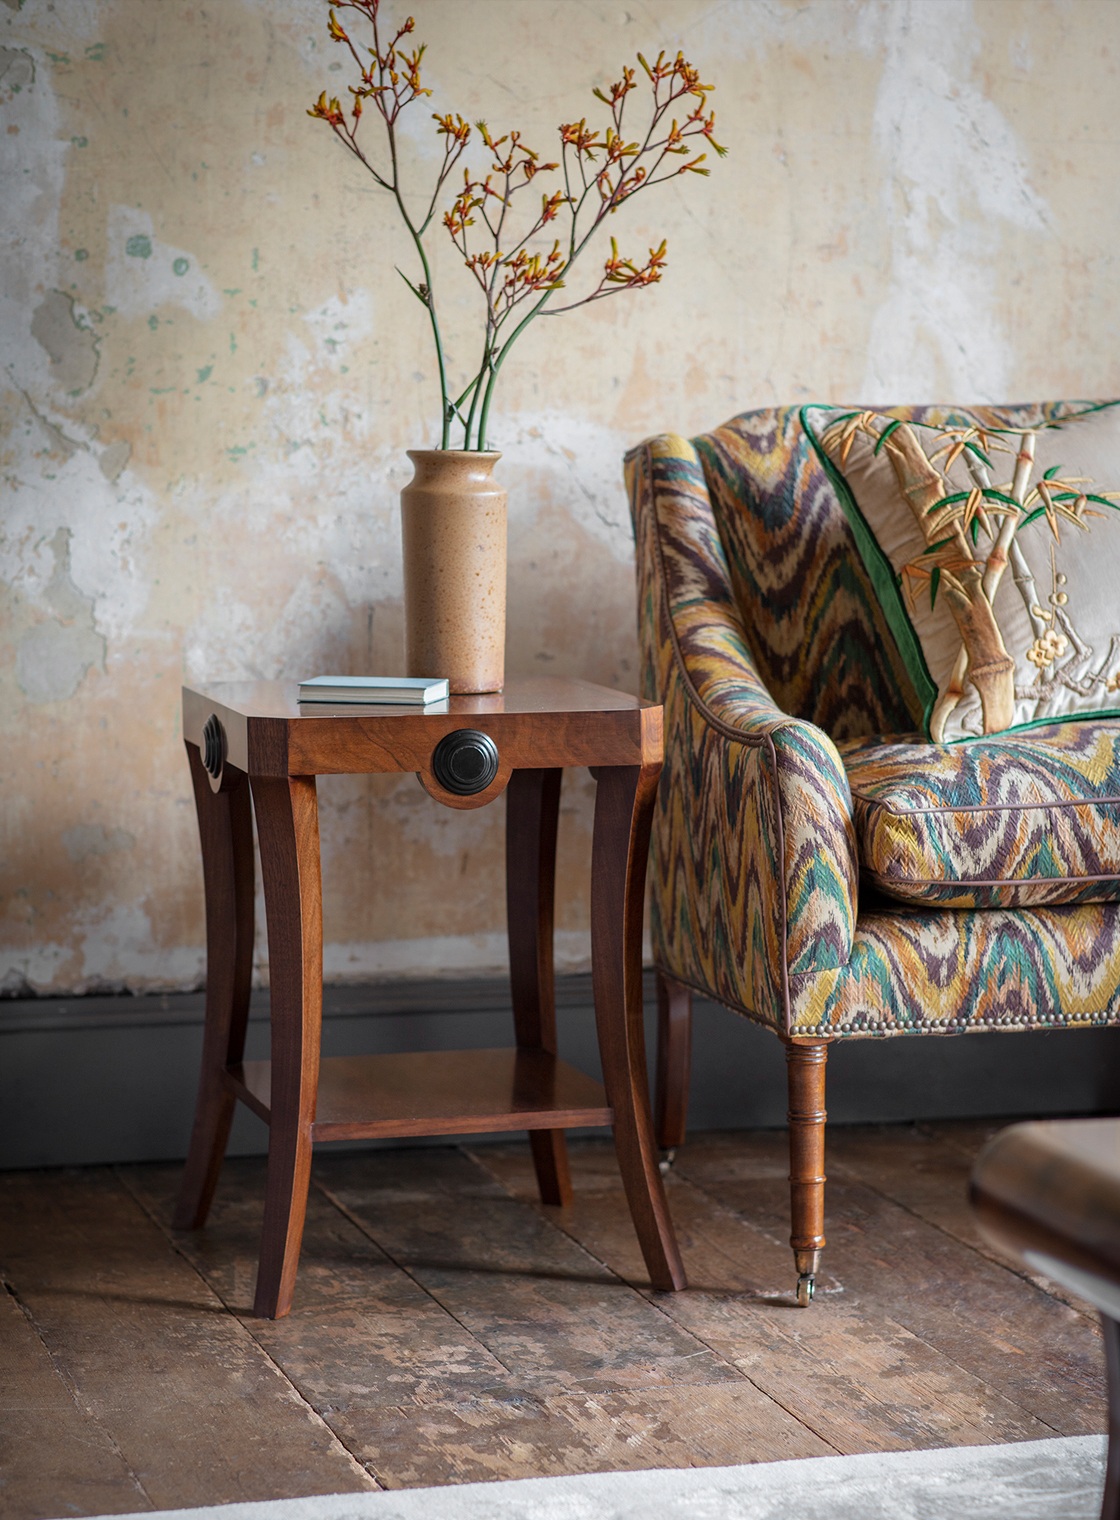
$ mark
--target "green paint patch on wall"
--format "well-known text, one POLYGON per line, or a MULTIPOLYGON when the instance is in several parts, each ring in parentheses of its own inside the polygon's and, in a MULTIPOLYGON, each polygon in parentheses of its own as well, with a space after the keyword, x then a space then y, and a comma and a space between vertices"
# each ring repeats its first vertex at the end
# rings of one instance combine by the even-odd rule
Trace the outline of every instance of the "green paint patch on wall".
POLYGON ((172 268, 175 275, 180 277, 186 274, 190 267, 189 262, 186 258, 180 256, 173 261, 172 268))
POLYGON ((126 241, 125 250, 127 256, 148 259, 152 253, 152 241, 146 234, 134 234, 126 241))
POLYGON ((209 379, 213 370, 213 364, 209 364, 197 371, 197 379, 199 383, 203 383, 209 379))

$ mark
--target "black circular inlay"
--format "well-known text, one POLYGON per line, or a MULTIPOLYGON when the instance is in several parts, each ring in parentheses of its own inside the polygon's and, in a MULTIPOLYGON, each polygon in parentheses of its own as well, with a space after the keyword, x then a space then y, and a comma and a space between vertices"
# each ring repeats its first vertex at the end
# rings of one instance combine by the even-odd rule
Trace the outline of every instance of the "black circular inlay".
POLYGON ((470 795, 485 789, 497 776, 499 765, 499 756, 497 747, 488 735, 477 730, 461 729, 446 735, 435 748, 432 758, 432 771, 436 780, 445 790, 458 795, 470 795))
POLYGON ((223 728, 216 715, 212 714, 204 725, 203 734, 202 759, 204 767, 208 774, 215 779, 219 777, 222 771, 225 755, 225 745, 223 728))

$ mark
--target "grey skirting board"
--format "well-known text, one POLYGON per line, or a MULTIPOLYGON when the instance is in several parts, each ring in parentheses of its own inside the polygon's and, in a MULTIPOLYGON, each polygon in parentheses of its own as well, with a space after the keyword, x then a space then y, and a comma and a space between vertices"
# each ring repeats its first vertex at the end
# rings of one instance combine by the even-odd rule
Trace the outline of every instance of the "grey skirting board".
MULTIPOLYGON (((0 1169, 177 1159, 186 1153, 201 1046, 203 994, 154 995, 0 1001, 0 1169)), ((835 1049, 828 1064, 829 1123, 887 1122, 912 1119, 1044 1116, 1120 1111, 1120 1028, 849 1041, 835 1049)), ((398 1050, 484 1047, 511 1043, 508 989, 503 978, 461 980, 405 980, 325 989, 322 1051, 327 1055, 398 1050)), ((784 1052, 772 1034, 717 1006, 697 999, 690 1125, 695 1129, 783 1126, 786 1108, 784 1052)), ((589 975, 560 977, 557 990, 561 1052, 570 1062, 599 1075, 589 975)), ((265 1151, 267 1128, 240 1107, 229 1150, 233 1155, 265 1151)), ((268 1056, 268 993, 253 994, 248 1055, 268 1056)), ((648 980, 646 1004, 652 1063, 653 987, 648 980)))

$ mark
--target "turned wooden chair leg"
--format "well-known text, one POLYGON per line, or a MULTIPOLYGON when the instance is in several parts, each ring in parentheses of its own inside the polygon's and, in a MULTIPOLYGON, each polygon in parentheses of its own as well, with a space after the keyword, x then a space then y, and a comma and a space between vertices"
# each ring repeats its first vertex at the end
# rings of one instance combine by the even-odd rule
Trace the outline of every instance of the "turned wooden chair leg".
POLYGON ((655 1128, 658 1144, 668 1161, 672 1160, 672 1152, 685 1141, 689 1091, 692 1037, 692 991, 673 981, 658 968, 656 975, 658 1014, 658 1035, 655 1086, 655 1128))
MULTIPOLYGON (((557 828, 562 770, 554 768, 518 770, 512 774, 506 792, 506 881, 511 990, 516 1041, 519 1049, 541 1049, 555 1056, 557 1049, 553 955, 553 927, 557 828)), ((530 1145, 542 1203, 562 1206, 571 1203, 572 1191, 564 1130, 530 1130, 530 1145)))
POLYGON ((828 1041, 787 1041, 788 1117, 790 1153, 791 1239, 798 1274, 797 1301, 805 1307, 812 1301, 821 1253, 826 1243, 824 1233, 824 1159, 826 1118, 825 1085, 828 1041))

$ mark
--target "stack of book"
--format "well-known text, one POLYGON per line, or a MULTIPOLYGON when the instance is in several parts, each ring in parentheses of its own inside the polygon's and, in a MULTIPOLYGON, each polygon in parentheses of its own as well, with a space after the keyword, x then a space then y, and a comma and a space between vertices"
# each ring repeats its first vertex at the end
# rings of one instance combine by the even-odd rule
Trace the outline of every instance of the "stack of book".
POLYGON ((301 703, 315 702, 331 704, 385 704, 425 706, 446 699, 449 694, 449 681, 445 678, 330 676, 320 676, 299 683, 299 699, 301 703))

